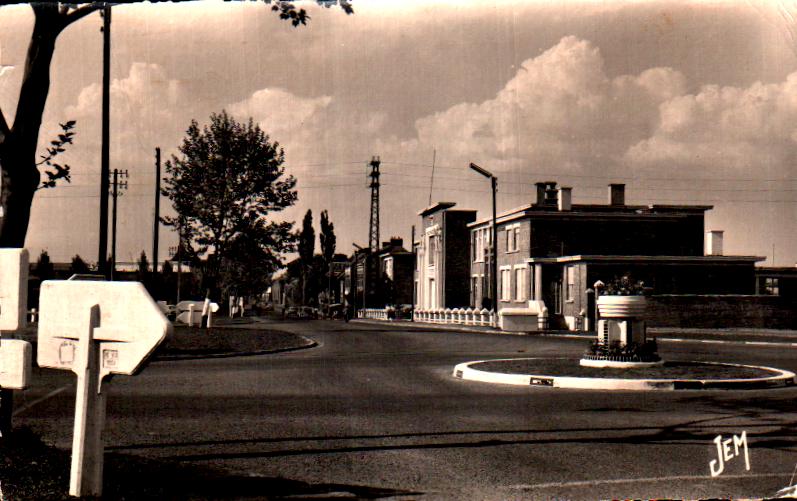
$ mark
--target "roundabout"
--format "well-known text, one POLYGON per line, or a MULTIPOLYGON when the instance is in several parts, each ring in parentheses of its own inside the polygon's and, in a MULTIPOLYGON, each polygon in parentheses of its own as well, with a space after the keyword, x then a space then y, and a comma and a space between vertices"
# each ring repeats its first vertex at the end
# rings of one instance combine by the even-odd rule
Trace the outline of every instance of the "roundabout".
POLYGON ((672 361, 653 367, 641 367, 629 369, 594 368, 579 365, 578 359, 562 358, 519 358, 515 359, 484 360, 461 363, 454 368, 453 376, 460 379, 490 383, 529 386, 546 386, 558 388, 604 390, 631 390, 640 391, 663 390, 731 389, 764 389, 793 386, 795 382, 795 373, 770 367, 712 362, 672 361))

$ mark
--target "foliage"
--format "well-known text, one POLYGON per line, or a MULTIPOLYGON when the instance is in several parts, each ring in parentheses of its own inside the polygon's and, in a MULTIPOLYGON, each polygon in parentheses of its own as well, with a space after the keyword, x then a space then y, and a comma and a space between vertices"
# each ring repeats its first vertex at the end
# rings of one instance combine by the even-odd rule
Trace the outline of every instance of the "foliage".
POLYGON ((322 210, 320 218, 320 231, 319 238, 321 249, 321 253, 327 266, 331 263, 335 253, 336 245, 336 237, 334 231, 334 224, 329 220, 327 210, 322 210))
POLYGON ((84 274, 90 272, 90 267, 79 255, 75 255, 72 259, 70 266, 70 274, 84 274))
POLYGON ((183 242, 190 251, 208 255, 206 274, 209 287, 218 290, 233 287, 237 281, 247 281, 249 259, 260 254, 267 256, 271 263, 281 264, 279 254, 293 249, 294 238, 287 229, 292 223, 265 223, 267 216, 294 204, 297 198, 293 176, 284 176, 284 151, 250 119, 247 124, 240 123, 224 111, 210 116, 210 124, 201 127, 193 120, 179 149, 181 157, 173 156, 165 165, 166 175, 162 193, 171 200, 177 216, 161 218, 164 224, 175 227, 183 234, 183 242), (239 263, 227 267, 223 282, 218 282, 220 263, 239 263), (254 246, 261 246, 256 253, 254 246))
POLYGON ((55 187, 58 180, 62 179, 66 182, 71 182, 70 166, 67 164, 63 164, 53 161, 55 157, 66 151, 65 146, 73 143, 75 121, 71 120, 63 124, 59 123, 63 133, 58 134, 57 138, 51 141, 50 146, 46 149, 47 155, 41 155, 41 159, 36 165, 45 165, 49 168, 55 169, 54 171, 46 170, 47 181, 42 181, 39 189, 55 187))
POLYGON ((638 281, 633 279, 630 274, 626 274, 619 277, 615 276, 612 280, 606 283, 599 293, 602 295, 625 296, 638 295, 643 295, 646 290, 643 281, 638 281))
POLYGON ((609 345, 599 344, 598 340, 593 339, 584 355, 591 356, 610 357, 628 359, 631 361, 656 361, 660 359, 657 353, 657 344, 655 339, 647 340, 643 343, 632 342, 622 345, 619 340, 614 340, 609 345))
POLYGON ((48 253, 44 250, 42 250, 36 264, 35 269, 35 273, 42 281, 47 280, 53 277, 54 273, 54 267, 51 261, 48 253))
POLYGON ((139 259, 137 263, 138 267, 137 271, 140 279, 146 276, 149 270, 149 263, 146 254, 144 250, 142 250, 139 259))

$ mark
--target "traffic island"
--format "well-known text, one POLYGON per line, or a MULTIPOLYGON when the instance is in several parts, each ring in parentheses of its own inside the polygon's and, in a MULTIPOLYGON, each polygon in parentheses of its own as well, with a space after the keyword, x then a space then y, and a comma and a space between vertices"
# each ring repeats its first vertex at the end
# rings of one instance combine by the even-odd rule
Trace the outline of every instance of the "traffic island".
POLYGON ((182 360, 204 358, 213 358, 254 355, 291 351, 316 346, 316 342, 306 337, 283 331, 268 329, 258 329, 235 327, 214 327, 210 329, 180 326, 174 328, 173 334, 167 337, 155 353, 154 360, 182 360))
POLYGON ((646 367, 618 369, 579 366, 578 359, 564 358, 521 358, 477 361, 458 364, 454 370, 454 377, 466 380, 500 384, 543 386, 559 388, 604 390, 679 390, 702 389, 764 389, 791 386, 795 385, 795 374, 789 371, 768 367, 722 363, 687 361, 682 362, 670 361, 656 367, 646 367))

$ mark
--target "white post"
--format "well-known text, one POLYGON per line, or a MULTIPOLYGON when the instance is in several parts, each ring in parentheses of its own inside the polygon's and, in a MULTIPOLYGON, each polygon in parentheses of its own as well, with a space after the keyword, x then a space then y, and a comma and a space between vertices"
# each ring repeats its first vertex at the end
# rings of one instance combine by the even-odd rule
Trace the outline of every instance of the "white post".
POLYGON ((244 297, 242 296, 238 298, 238 304, 240 312, 240 317, 243 318, 244 316, 244 297))
POLYGON ((194 305, 192 302, 189 306, 188 313, 189 311, 188 325, 189 327, 193 327, 193 321, 194 305))
POLYGON ((77 343, 73 371, 77 376, 77 388, 69 494, 76 497, 91 496, 100 496, 102 492, 102 476, 104 447, 101 436, 105 419, 105 396, 101 391, 99 373, 99 351, 93 337, 95 327, 99 326, 99 305, 94 305, 91 309, 86 327, 77 343))
POLYGON ((229 304, 229 311, 228 309, 229 318, 233 318, 234 314, 236 313, 235 308, 235 296, 231 295, 230 295, 228 300, 229 304))

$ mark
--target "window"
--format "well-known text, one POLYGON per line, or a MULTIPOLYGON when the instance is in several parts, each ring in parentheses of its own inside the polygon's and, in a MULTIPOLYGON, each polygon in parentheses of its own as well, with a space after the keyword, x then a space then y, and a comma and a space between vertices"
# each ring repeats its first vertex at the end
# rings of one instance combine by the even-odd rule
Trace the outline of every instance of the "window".
POLYGON ((525 274, 525 267, 521 265, 515 267, 515 301, 521 302, 526 300, 525 293, 525 282, 524 278, 525 274))
POLYGON ((393 276, 393 257, 389 257, 384 259, 384 273, 391 281, 394 277, 393 276))
POLYGON ((471 295, 470 302, 471 306, 474 306, 478 304, 479 296, 478 287, 479 283, 479 279, 478 275, 473 275, 471 279, 471 286, 470 297, 471 295))
POLYGON ((428 266, 435 266, 436 257, 437 251, 437 241, 436 236, 432 235, 433 236, 429 236, 428 257, 428 266))
POLYGON ((519 224, 515 224, 506 228, 505 232, 506 236, 506 252, 516 252, 519 248, 520 228, 519 224))
POLYGON ((567 266, 565 269, 567 289, 566 290, 566 300, 570 301, 574 300, 575 276, 575 267, 571 266, 567 266))
POLYGON ((511 295, 512 291, 511 284, 511 268, 507 267, 500 270, 501 286, 501 301, 511 301, 511 295))
POLYGON ((770 295, 779 296, 779 282, 778 278, 766 277, 764 285, 764 292, 766 295, 770 295))
POLYGON ((483 262, 487 253, 486 251, 489 247, 490 227, 486 228, 481 228, 474 230, 472 244, 473 242, 473 252, 472 254, 474 262, 483 262))

